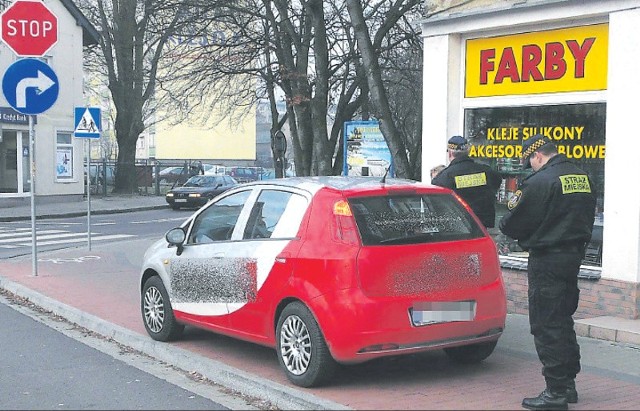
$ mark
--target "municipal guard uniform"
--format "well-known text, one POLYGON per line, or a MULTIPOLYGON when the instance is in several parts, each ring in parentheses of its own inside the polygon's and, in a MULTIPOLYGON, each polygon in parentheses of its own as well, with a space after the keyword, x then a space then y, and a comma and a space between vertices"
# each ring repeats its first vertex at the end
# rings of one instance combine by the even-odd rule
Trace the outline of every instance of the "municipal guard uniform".
MULTIPOLYGON (((432 184, 452 189, 463 198, 487 228, 493 228, 495 224, 495 210, 496 194, 503 180, 499 173, 487 165, 476 162, 466 155, 452 159, 449 165, 441 171, 431 180, 432 184)), ((460 151, 467 150, 468 146, 467 140, 460 136, 454 136, 448 141, 448 150, 460 151)))
MULTIPOLYGON (((596 205, 596 197, 593 184, 588 175, 561 154, 555 154, 538 170, 524 179, 507 204, 508 212, 500 221, 499 228, 506 235, 517 240, 522 249, 529 251, 528 266, 528 293, 530 326, 538 356, 543 366, 542 371, 549 391, 562 395, 572 390, 572 395, 568 397, 568 402, 577 402, 577 394, 575 390, 575 376, 580 370, 580 351, 575 334, 573 316, 578 306, 579 294, 577 279, 586 246, 591 237, 596 205)), ((537 135, 526 141, 523 150, 524 168, 530 167, 529 157, 542 146, 552 143, 550 139, 537 135)))

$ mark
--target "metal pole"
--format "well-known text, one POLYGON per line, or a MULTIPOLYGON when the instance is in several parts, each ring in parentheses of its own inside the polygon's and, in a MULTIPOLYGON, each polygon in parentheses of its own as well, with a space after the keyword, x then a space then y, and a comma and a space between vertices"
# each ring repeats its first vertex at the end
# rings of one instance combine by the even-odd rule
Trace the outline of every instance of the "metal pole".
MULTIPOLYGON (((87 232, 88 250, 91 250, 91 180, 91 168, 90 170, 91 162, 91 139, 87 137, 87 200, 87 232)), ((97 171, 96 173, 96 179, 98 178, 97 171)))
POLYGON ((30 165, 31 169, 30 182, 31 217, 32 241, 32 272, 33 276, 37 276, 37 248, 36 225, 35 187, 35 182, 36 172, 34 142, 35 136, 33 115, 29 115, 29 127, 30 165))

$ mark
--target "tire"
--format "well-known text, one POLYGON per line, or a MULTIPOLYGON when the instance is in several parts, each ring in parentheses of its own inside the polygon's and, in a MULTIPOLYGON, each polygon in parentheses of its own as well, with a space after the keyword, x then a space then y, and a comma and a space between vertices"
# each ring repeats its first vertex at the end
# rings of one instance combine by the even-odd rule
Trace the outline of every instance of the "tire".
POLYGON ((144 284, 142 291, 141 306, 141 311, 144 325, 147 332, 154 340, 166 342, 177 339, 181 336, 184 329, 184 325, 178 323, 175 319, 168 294, 159 276, 156 275, 147 279, 144 284))
POLYGON ((473 364, 481 362, 490 356, 494 350, 497 344, 497 340, 488 342, 443 349, 449 358, 458 363, 465 364, 473 364))
POLYGON ((300 302, 292 302, 284 308, 278 320, 276 332, 276 348, 278 360, 288 379, 294 384, 301 387, 310 387, 323 385, 332 377, 338 366, 337 362, 333 359, 318 325, 312 314, 306 306, 300 302))

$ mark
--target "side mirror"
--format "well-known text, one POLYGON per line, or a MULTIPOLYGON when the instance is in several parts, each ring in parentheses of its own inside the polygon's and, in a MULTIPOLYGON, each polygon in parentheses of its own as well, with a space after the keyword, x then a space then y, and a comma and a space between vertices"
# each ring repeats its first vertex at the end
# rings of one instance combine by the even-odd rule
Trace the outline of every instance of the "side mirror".
POLYGON ((170 230, 166 233, 165 238, 168 243, 177 247, 177 256, 181 255, 183 248, 183 244, 186 238, 186 234, 184 230, 178 227, 179 228, 174 228, 170 230))

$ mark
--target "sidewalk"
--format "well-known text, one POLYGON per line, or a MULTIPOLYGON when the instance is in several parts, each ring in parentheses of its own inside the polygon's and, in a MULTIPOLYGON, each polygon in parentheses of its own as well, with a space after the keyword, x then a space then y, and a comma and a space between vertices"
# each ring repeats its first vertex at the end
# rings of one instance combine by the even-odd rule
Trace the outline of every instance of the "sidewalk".
MULTIPOLYGON (((103 196, 91 195, 88 202, 86 198, 82 201, 59 203, 51 203, 39 204, 36 198, 35 215, 39 219, 66 217, 75 217, 87 215, 90 206, 91 214, 107 214, 146 210, 168 207, 164 196, 142 195, 115 195, 103 196)), ((0 222, 26 220, 30 220, 32 215, 30 199, 28 197, 23 205, 8 207, 0 207, 0 222)))
MULTIPOLYGON (((421 357, 374 363, 353 368, 338 378, 336 385, 319 390, 292 387, 280 370, 272 350, 197 330, 190 329, 185 339, 171 344, 159 343, 148 338, 140 319, 137 283, 142 256, 139 251, 150 239, 139 239, 134 242, 102 244, 90 252, 92 259, 85 259, 88 250, 81 248, 63 250, 39 257, 38 277, 31 275, 31 262, 29 258, 0 260, 0 287, 81 326, 188 371, 196 370, 211 381, 267 399, 280 409, 402 409, 421 409, 427 397, 431 407, 443 409, 517 409, 524 393, 533 395, 531 381, 540 382, 539 362, 535 356, 496 359, 487 367, 452 368, 446 366, 441 354, 431 353, 421 357), (491 378, 498 384, 509 380, 509 389, 489 390, 491 378), (452 388, 452 384, 465 384, 465 395, 452 388), (371 388, 380 390, 373 400, 371 388)), ((580 385, 587 388, 584 398, 576 409, 589 409, 603 403, 610 409, 636 409, 640 397, 628 394, 638 389, 637 381, 627 384, 612 380, 608 374, 590 372, 605 365, 585 364, 584 372, 579 375, 580 385)), ((576 331, 581 336, 602 340, 615 341, 640 346, 640 320, 626 320, 609 317, 598 317, 576 321, 576 331)), ((115 196, 91 198, 91 214, 105 214, 168 207, 163 196, 115 196)), ((36 207, 38 219, 86 215, 88 204, 84 201, 72 204, 43 204, 36 207)), ((508 320, 509 332, 522 337, 522 344, 532 344, 525 316, 513 314, 508 320)), ((30 205, 0 208, 0 221, 30 220, 30 205)), ((606 364, 616 364, 605 356, 588 353, 589 344, 585 344, 585 359, 597 359, 606 364)))

